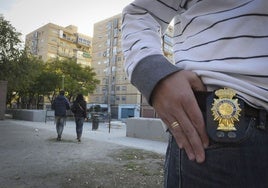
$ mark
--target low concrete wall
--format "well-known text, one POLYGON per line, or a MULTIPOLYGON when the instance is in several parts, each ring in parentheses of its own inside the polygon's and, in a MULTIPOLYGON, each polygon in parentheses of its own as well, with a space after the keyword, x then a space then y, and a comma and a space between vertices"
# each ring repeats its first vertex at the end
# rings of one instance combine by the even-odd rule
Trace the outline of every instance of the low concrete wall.
POLYGON ((14 119, 30 121, 39 122, 45 122, 46 114, 46 110, 35 110, 19 109, 11 109, 13 110, 8 110, 9 113, 12 114, 13 118, 14 119))
POLYGON ((126 136, 129 137, 139 138, 153 140, 158 141, 162 141, 167 142, 168 140, 169 134, 165 131, 164 127, 164 123, 159 119, 153 118, 130 118, 126 119, 126 136))

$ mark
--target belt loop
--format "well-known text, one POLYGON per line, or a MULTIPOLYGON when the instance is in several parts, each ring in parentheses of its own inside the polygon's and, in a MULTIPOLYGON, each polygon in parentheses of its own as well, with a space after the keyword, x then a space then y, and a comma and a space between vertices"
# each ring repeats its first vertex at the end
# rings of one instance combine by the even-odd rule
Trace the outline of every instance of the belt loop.
POLYGON ((264 110, 259 110, 259 120, 258 124, 259 122, 258 128, 263 129, 261 130, 266 130, 267 129, 266 125, 267 119, 267 112, 264 110))

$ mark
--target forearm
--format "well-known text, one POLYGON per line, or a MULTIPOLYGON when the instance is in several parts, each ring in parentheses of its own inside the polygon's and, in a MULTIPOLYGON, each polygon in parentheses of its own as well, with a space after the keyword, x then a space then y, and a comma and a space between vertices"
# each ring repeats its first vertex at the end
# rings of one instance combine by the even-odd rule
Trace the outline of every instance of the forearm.
POLYGON ((133 71, 132 76, 131 83, 142 93, 149 103, 151 106, 151 96, 154 89, 158 82, 167 76, 175 72, 179 71, 179 69, 168 61, 164 56, 160 55, 153 55, 145 58, 140 61, 133 71))

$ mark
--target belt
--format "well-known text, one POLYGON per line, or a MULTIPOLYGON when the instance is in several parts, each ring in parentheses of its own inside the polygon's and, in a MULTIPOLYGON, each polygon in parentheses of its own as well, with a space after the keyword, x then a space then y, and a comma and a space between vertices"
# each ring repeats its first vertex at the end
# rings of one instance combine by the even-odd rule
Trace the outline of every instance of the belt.
MULTIPOLYGON (((261 109, 257 109, 245 103, 242 108, 242 110, 245 116, 248 117, 255 118, 257 123, 256 127, 260 129, 267 130, 268 130, 268 114, 266 110, 261 109)), ((214 92, 208 92, 196 91, 195 94, 198 104, 204 116, 205 117, 206 117, 207 105, 207 98, 214 92)))

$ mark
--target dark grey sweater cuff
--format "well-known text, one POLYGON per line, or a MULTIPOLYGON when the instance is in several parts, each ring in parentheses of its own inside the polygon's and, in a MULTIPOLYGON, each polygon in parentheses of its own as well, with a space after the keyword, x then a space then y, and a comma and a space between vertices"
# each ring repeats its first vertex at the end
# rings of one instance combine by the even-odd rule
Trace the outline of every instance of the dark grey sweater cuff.
POLYGON ((137 65, 133 71, 132 75, 131 82, 144 96, 149 104, 152 105, 151 102, 151 96, 154 89, 158 82, 167 76, 171 74, 180 70, 182 70, 169 62, 164 56, 160 55, 153 55, 145 58, 140 61, 137 65))

